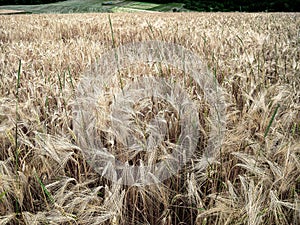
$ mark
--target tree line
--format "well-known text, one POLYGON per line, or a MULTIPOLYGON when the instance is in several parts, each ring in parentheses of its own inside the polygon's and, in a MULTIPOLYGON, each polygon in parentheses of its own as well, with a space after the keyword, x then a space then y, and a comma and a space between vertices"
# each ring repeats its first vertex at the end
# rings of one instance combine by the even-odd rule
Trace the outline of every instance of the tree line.
POLYGON ((146 2, 161 3, 165 3, 180 2, 185 4, 185 8, 198 11, 230 11, 259 12, 265 11, 272 12, 299 12, 300 0, 202 0, 145 0, 140 0, 146 2))
POLYGON ((0 0, 0 5, 28 5, 43 4, 52 3, 60 1, 63 1, 61 0, 0 0))

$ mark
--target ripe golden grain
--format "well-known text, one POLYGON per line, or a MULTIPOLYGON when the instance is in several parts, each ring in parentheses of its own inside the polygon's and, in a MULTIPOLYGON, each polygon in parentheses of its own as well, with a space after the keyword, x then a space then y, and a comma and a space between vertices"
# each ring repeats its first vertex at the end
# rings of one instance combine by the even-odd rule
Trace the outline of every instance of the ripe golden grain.
MULTIPOLYGON (((72 125, 72 102, 76 85, 81 77, 100 56, 112 48, 112 37, 107 14, 39 15, 0 16, 0 224, 38 224, 42 223, 65 224, 276 224, 296 224, 300 219, 299 201, 300 187, 300 50, 300 14, 193 13, 125 14, 110 14, 116 46, 127 43, 151 40, 159 40, 179 44, 199 55, 226 91, 227 112, 227 131, 217 159, 205 171, 201 170, 201 163, 196 157, 176 176, 154 186, 128 187, 114 184, 104 179, 89 166, 76 142, 72 125), (22 64, 17 100, 16 95, 17 74, 20 59, 22 64), (279 104, 278 113, 274 112, 279 104)), ((203 134, 209 131, 204 109, 200 114, 203 134)))

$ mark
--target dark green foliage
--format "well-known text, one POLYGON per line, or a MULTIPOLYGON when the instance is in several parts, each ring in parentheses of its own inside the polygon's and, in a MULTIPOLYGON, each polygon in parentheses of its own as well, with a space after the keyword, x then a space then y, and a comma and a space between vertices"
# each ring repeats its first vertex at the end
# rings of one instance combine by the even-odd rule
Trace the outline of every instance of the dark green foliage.
POLYGON ((61 1, 63 0, 0 0, 0 5, 28 5, 43 4, 52 3, 61 1))
POLYGON ((300 0, 293 0, 295 1, 289 0, 202 0, 204 1, 198 0, 146 0, 145 2, 163 3, 180 2, 185 4, 185 8, 193 10, 202 11, 229 11, 258 12, 267 11, 270 12, 300 12, 300 0))

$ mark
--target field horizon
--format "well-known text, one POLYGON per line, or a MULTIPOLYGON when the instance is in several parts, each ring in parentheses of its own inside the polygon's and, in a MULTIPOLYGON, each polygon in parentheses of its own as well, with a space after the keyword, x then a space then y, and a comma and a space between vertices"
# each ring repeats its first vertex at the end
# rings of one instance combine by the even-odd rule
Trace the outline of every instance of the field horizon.
MULTIPOLYGON (((298 224, 300 219, 300 13, 196 13, 113 13, 14 15, 0 15, 0 224, 121 224, 160 224, 164 225, 195 224, 240 224, 255 225, 264 224, 285 225, 298 224), (108 156, 112 155, 129 165, 149 165, 154 162, 164 162, 169 153, 175 151, 182 127, 180 114, 172 103, 164 100, 145 97, 125 111, 133 117, 131 133, 137 139, 144 140, 153 134, 145 128, 148 123, 154 126, 153 118, 159 115, 167 130, 164 134, 165 139, 152 155, 145 152, 131 153, 121 140, 129 138, 120 131, 117 136, 110 128, 113 124, 111 112, 118 102, 116 98, 131 87, 130 83, 145 77, 162 78, 178 84, 197 109, 195 113, 200 124, 196 150, 187 163, 171 177, 151 185, 136 184, 131 186, 115 183, 100 174, 86 155, 82 143, 85 139, 77 135, 74 120, 74 105, 81 82, 92 74, 101 77, 99 73, 104 66, 117 71, 119 80, 113 78, 98 89, 90 80, 83 89, 100 95, 93 101, 97 109, 91 107, 91 113, 95 113, 95 146, 104 149, 108 156), (209 116, 213 109, 204 97, 205 91, 194 81, 189 79, 189 71, 158 63, 140 62, 120 69, 118 64, 111 61, 101 61, 101 57, 119 47, 127 44, 148 42, 157 41, 181 46, 200 58, 203 66, 200 73, 213 79, 224 92, 226 127, 222 144, 212 156, 206 156, 203 151, 210 142, 210 133, 215 127, 209 116)), ((181 95, 170 86, 170 93, 181 95)))
POLYGON ((161 4, 151 3, 145 2, 116 0, 112 1, 103 1, 95 0, 82 1, 80 0, 69 0, 53 3, 34 5, 0 5, 0 15, 7 13, 6 11, 10 10, 9 14, 12 14, 14 9, 18 15, 18 13, 29 14, 52 14, 85 13, 96 13, 111 12, 115 13, 120 12, 134 12, 132 13, 141 12, 171 12, 175 9, 177 11, 190 11, 182 7, 185 5, 182 3, 173 3, 161 4))

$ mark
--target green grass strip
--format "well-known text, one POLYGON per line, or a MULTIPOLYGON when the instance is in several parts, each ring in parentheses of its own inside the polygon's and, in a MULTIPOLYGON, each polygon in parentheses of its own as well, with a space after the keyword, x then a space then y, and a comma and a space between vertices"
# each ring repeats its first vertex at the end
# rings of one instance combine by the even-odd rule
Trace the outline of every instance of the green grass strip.
POLYGON ((17 99, 16 106, 16 120, 15 141, 15 160, 16 160, 15 164, 16 168, 15 168, 17 173, 18 167, 18 118, 18 110, 19 94, 20 81, 21 67, 21 60, 19 60, 19 65, 17 75, 16 93, 16 101, 17 99))
POLYGON ((2 200, 6 194, 6 191, 5 191, 1 193, 0 194, 0 202, 2 202, 2 200))
POLYGON ((46 196, 49 198, 50 202, 54 204, 55 202, 54 198, 53 197, 46 187, 41 180, 37 175, 36 173, 35 176, 39 183, 46 196))
POLYGON ((276 107, 274 112, 272 116, 266 129, 264 135, 264 137, 265 139, 268 134, 271 126, 277 113, 280 106, 280 105, 279 103, 276 107))

